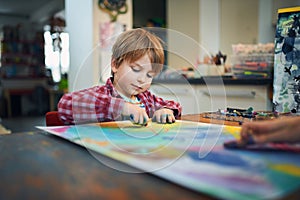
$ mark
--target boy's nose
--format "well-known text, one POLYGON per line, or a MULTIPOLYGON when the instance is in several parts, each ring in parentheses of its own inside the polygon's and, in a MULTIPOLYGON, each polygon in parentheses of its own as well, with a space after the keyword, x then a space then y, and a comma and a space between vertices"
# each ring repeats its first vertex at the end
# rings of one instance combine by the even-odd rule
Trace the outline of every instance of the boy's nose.
POLYGON ((138 77, 138 81, 144 83, 146 79, 146 75, 139 75, 138 77))

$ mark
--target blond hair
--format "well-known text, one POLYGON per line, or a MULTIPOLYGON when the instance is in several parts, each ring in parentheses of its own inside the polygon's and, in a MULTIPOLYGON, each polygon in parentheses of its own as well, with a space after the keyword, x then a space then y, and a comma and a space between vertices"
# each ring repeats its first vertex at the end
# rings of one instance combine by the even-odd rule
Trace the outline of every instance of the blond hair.
POLYGON ((132 63, 139 59, 145 55, 148 55, 154 72, 159 73, 162 69, 164 61, 164 53, 162 45, 162 40, 155 35, 141 28, 136 28, 138 29, 133 29, 122 33, 117 39, 113 46, 112 51, 112 60, 116 68, 117 68, 121 65, 123 61, 127 61, 128 63, 132 63))

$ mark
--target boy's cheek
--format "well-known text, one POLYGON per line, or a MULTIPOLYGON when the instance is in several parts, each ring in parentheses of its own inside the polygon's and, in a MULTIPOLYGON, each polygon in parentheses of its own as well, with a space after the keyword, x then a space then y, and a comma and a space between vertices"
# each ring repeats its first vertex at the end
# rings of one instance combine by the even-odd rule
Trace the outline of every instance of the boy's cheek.
POLYGON ((145 87, 145 90, 149 89, 151 85, 152 81, 150 82, 145 84, 144 89, 145 87))

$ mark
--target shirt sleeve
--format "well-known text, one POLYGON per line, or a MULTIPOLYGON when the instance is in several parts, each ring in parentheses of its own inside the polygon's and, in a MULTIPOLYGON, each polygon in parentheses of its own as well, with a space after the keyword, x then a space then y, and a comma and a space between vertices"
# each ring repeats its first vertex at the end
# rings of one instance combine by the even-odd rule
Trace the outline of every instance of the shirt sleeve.
POLYGON ((107 90, 103 87, 94 87, 92 88, 86 89, 79 91, 77 91, 63 95, 58 104, 58 112, 61 120, 66 124, 71 124, 89 122, 108 121, 121 120, 121 113, 123 109, 124 104, 124 100, 120 98, 112 97, 107 90))
POLYGON ((175 118, 177 118, 181 116, 182 112, 182 107, 178 102, 171 100, 164 100, 164 99, 153 94, 149 91, 148 91, 144 93, 143 92, 142 98, 146 107, 147 110, 148 108, 148 115, 149 113, 152 118, 153 113, 157 110, 161 109, 162 108, 167 108, 173 110, 175 118))

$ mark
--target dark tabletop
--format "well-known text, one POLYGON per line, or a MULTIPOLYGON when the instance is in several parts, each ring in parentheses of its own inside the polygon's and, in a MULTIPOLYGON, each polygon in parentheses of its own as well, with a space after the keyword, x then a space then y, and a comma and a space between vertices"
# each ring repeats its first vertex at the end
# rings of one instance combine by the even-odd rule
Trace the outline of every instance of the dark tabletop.
MULTIPOLYGON (((58 137, 41 131, 36 132, 16 133, 5 135, 0 135, 0 199, 105 199, 123 199, 127 200, 144 199, 199 199, 214 199, 201 193, 190 190, 150 174, 146 173, 128 173, 116 170, 110 166, 118 166, 116 168, 131 171, 136 169, 122 163, 96 153, 91 153, 83 147, 58 137), (105 162, 98 161, 104 159, 105 162)), ((300 188, 297 191, 283 199, 299 199, 300 195, 300 188)))
MULTIPOLYGON (((0 199, 115 199, 152 199, 213 199, 209 197, 164 180, 154 175, 143 173, 129 173, 118 171, 103 164, 84 148, 61 138, 42 132, 28 132, 26 133, 16 133, 0 136, 0 199)), ((101 156, 107 161, 120 166, 125 169, 130 167, 117 161, 101 156)))

